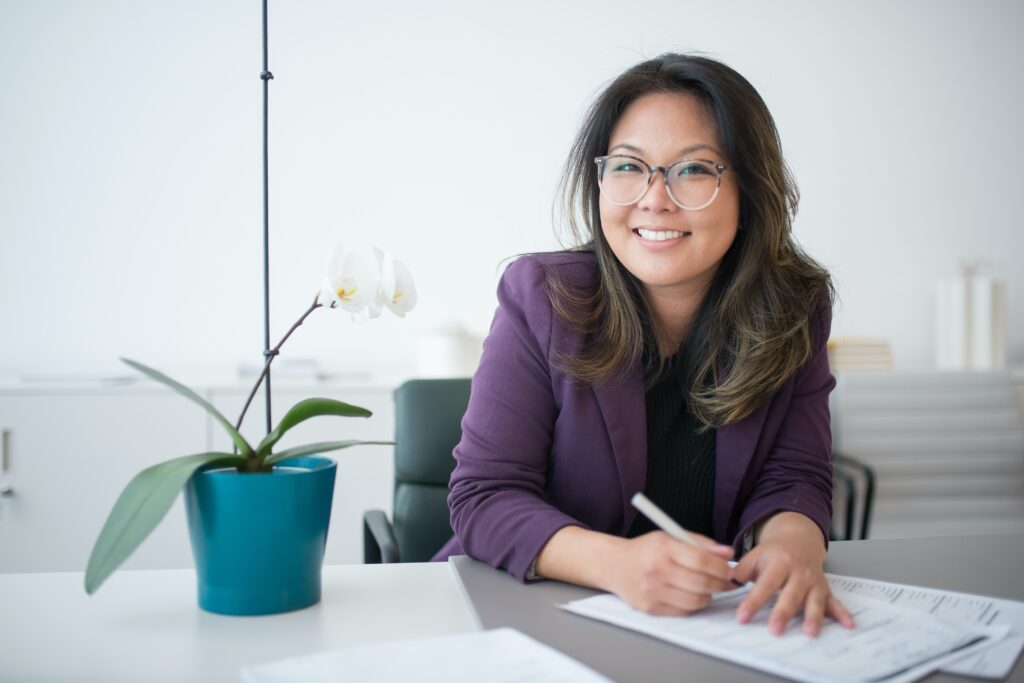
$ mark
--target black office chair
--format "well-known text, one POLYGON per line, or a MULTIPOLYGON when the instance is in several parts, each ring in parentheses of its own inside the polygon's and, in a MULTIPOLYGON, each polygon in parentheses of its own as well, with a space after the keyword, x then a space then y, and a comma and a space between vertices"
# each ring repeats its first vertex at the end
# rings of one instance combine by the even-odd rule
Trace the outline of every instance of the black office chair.
POLYGON ((849 455, 833 452, 832 456, 834 485, 832 530, 830 536, 831 540, 863 540, 868 538, 873 508, 876 478, 873 468, 861 461, 849 455), (842 534, 836 528, 838 519, 842 519, 843 529, 842 534), (837 516, 837 507, 841 513, 837 516))
POLYGON ((425 379, 408 381, 395 390, 395 483, 393 513, 390 524, 384 510, 370 510, 364 513, 364 563, 427 562, 452 535, 447 500, 449 479, 455 464, 452 451, 461 438, 461 420, 467 408, 471 384, 468 379, 425 379))

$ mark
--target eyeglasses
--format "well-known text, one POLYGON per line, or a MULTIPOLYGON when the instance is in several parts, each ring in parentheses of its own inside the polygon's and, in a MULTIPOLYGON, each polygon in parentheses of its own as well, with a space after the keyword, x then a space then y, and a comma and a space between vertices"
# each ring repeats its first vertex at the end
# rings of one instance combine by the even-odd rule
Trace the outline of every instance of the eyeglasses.
POLYGON ((684 159, 665 167, 649 165, 641 159, 626 155, 613 155, 594 158, 598 168, 598 180, 600 191, 611 203, 622 206, 631 205, 641 200, 648 190, 655 174, 660 172, 664 177, 668 195, 676 205, 686 210, 700 210, 711 204, 717 196, 721 181, 721 175, 728 167, 723 164, 701 159, 684 159))

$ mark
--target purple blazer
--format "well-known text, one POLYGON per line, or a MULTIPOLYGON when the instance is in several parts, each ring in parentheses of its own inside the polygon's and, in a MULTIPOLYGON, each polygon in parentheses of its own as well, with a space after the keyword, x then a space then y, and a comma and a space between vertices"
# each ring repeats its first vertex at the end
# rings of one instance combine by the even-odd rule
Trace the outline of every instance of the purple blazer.
MULTIPOLYGON (((571 525, 624 536, 637 514, 629 502, 633 494, 645 488, 647 450, 645 396, 639 361, 622 381, 596 386, 582 385, 558 369, 558 357, 579 351, 584 339, 555 316, 545 289, 546 272, 551 269, 572 282, 592 283, 597 276, 595 257, 589 252, 561 252, 518 257, 504 272, 498 288, 499 303, 472 386, 448 496, 454 536, 434 558, 464 553, 509 572, 521 580, 548 539, 560 528, 571 525)), ((831 441, 828 396, 835 383, 828 366, 826 347, 832 313, 824 307, 812 318, 812 358, 765 404, 743 420, 717 429, 713 527, 716 540, 734 545, 740 554, 744 536, 758 521, 780 511, 797 511, 816 521, 827 539, 831 512, 831 441)))

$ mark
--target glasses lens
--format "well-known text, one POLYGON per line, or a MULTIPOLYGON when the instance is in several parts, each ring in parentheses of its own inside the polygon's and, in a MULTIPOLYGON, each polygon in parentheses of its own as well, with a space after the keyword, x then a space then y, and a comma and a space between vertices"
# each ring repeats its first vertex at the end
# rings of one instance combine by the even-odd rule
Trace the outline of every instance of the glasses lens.
POLYGON ((638 200, 643 193, 648 181, 648 169, 644 163, 634 158, 623 156, 610 156, 605 159, 604 163, 599 165, 599 181, 600 189, 610 201, 619 204, 630 204, 638 200))
POLYGON ((681 161, 671 166, 668 170, 668 188, 671 195, 681 206, 688 208, 701 208, 707 205, 714 197, 719 184, 719 176, 715 167, 709 163, 698 161, 681 161))

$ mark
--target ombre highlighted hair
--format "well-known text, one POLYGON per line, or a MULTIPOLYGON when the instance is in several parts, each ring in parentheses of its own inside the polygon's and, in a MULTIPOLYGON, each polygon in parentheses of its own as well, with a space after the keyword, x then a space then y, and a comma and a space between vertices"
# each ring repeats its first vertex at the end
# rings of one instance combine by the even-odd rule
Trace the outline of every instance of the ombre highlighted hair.
POLYGON ((564 372, 588 385, 611 381, 643 358, 648 384, 667 371, 657 347, 658 331, 638 280, 619 262, 603 235, 599 209, 599 190, 593 158, 606 154, 612 131, 627 107, 642 96, 654 93, 685 93, 699 98, 716 126, 719 142, 737 181, 740 197, 740 230, 719 266, 713 281, 684 341, 679 367, 693 413, 708 429, 741 420, 767 401, 812 356, 810 321, 816 307, 831 307, 835 294, 828 272, 799 248, 791 233, 799 199, 798 188, 784 160, 777 128, 764 100, 744 77, 723 63, 702 56, 669 53, 633 66, 617 78, 596 98, 571 149, 560 185, 567 226, 575 249, 594 252, 599 274, 594 288, 585 290, 550 273, 547 291, 557 314, 570 326, 584 333, 586 342, 578 355, 559 359, 564 372))

